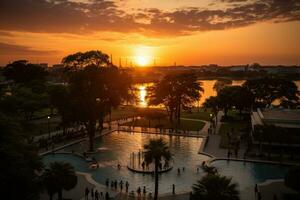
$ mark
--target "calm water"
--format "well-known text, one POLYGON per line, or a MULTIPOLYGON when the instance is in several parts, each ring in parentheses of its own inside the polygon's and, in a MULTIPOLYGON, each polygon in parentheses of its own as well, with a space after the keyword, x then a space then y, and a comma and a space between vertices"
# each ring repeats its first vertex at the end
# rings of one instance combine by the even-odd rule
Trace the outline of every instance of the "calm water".
MULTIPOLYGON (((214 83, 215 85, 216 80, 202 80, 198 82, 201 82, 202 86, 204 89, 204 93, 202 93, 202 95, 199 101, 200 102, 197 102, 195 106, 202 105, 205 101, 205 100, 211 96, 216 96, 216 92, 217 91, 213 90, 214 83)), ((146 97, 147 93, 147 86, 149 86, 153 83, 148 83, 144 84, 138 84, 134 86, 137 88, 137 92, 138 100, 137 106, 142 107, 146 107, 147 105, 146 97)), ((232 85, 242 85, 245 81, 246 80, 233 80, 232 85)), ((299 89, 300 91, 300 81, 295 81, 295 82, 299 89)))
POLYGON ((268 179, 283 179, 288 170, 287 166, 274 165, 270 164, 257 163, 233 161, 228 162, 228 161, 219 160, 212 163, 212 165, 216 167, 218 170, 220 174, 227 176, 232 177, 233 181, 237 182, 238 183, 241 190, 249 187, 253 187, 256 183, 260 183, 263 182, 268 179))
MULTIPOLYGON (((131 152, 136 152, 142 149, 143 145, 148 142, 150 138, 155 138, 162 137, 169 145, 174 158, 174 167, 171 171, 164 173, 159 177, 160 193, 170 193, 172 184, 176 184, 176 191, 181 192, 190 191, 193 184, 204 175, 201 169, 198 174, 195 168, 200 167, 202 161, 209 159, 208 157, 197 153, 203 139, 199 138, 177 137, 151 135, 147 134, 135 133, 134 134, 123 132, 119 133, 115 132, 105 136, 101 139, 97 139, 95 146, 98 151, 94 156, 100 164, 100 169, 90 169, 88 163, 80 157, 69 154, 46 155, 42 158, 46 165, 50 162, 57 161, 63 161, 71 163, 77 171, 84 172, 92 174, 93 179, 102 184, 105 184, 106 177, 112 180, 121 180, 130 182, 130 186, 129 190, 135 190, 140 186, 146 186, 147 190, 153 192, 154 186, 154 177, 151 175, 144 175, 132 172, 126 168, 129 158, 131 152), (185 166, 185 170, 181 175, 177 175, 177 169, 185 166), (119 162, 122 166, 121 170, 116 169, 119 162)), ((283 178, 288 168, 275 165, 252 163, 247 163, 232 161, 216 161, 211 164, 218 168, 219 172, 223 175, 231 177, 239 184, 239 188, 242 190, 248 187, 252 187, 256 183, 265 181, 267 179, 272 179, 283 178)), ((74 150, 79 153, 86 149, 86 143, 83 143, 71 146, 62 151, 69 151, 74 150)))
MULTIPOLYGON (((198 175, 196 169, 200 166, 203 161, 208 159, 208 157, 197 153, 203 139, 200 138, 164 136, 136 133, 132 134, 124 132, 118 133, 116 132, 105 136, 101 139, 97 139, 95 147, 99 150, 94 156, 100 164, 100 169, 89 169, 87 163, 79 157, 68 154, 47 155, 43 159, 46 164, 53 161, 64 161, 69 162, 74 166, 77 171, 91 173, 93 178, 98 182, 104 184, 106 179, 118 180, 129 181, 130 185, 130 190, 135 190, 140 186, 146 186, 147 191, 153 191, 154 187, 154 177, 151 175, 144 175, 131 172, 126 168, 129 158, 131 152, 137 152, 142 149, 144 144, 148 142, 150 138, 155 138, 162 137, 169 145, 174 158, 174 167, 171 171, 164 173, 160 176, 160 193, 167 193, 172 192, 172 184, 176 184, 176 191, 181 192, 190 190, 192 184, 204 174, 201 171, 198 175), (177 175, 177 168, 181 168, 185 166, 185 171, 181 175, 177 175), (121 170, 116 169, 119 162, 122 166, 121 170)), ((87 144, 83 143, 66 148, 64 151, 69 151, 74 150, 81 153, 87 144)))

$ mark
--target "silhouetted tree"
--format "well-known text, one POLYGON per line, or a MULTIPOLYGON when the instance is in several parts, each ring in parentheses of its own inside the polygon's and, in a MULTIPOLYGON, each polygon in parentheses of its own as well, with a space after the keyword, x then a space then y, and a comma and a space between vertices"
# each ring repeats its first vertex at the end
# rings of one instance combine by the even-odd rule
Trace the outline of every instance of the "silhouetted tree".
POLYGON ((39 194, 41 189, 39 176, 37 174, 41 171, 43 166, 39 156, 37 148, 31 144, 28 144, 24 131, 18 120, 15 118, 11 118, 3 114, 0 110, 0 155, 1 159, 0 172, 0 186, 2 194, 2 198, 9 200, 19 199, 28 200, 32 200, 39 199, 39 194))
POLYGON ((49 102, 51 109, 56 108, 62 119, 61 126, 63 127, 63 131, 65 134, 66 128, 66 127, 72 123, 72 112, 70 92, 68 86, 62 85, 52 85, 54 86, 50 86, 48 91, 49 95, 49 102))
POLYGON ((252 92, 253 96, 255 97, 255 101, 258 106, 268 106, 272 104, 275 100, 283 100, 294 101, 295 103, 299 102, 299 98, 300 92, 299 92, 296 84, 292 81, 280 78, 272 77, 267 77, 263 78, 247 80, 243 85, 243 87, 247 88, 248 90, 252 92))
POLYGON ((208 173, 200 180, 193 186, 193 192, 190 199, 193 200, 203 199, 206 200, 239 200, 239 192, 237 189, 238 185, 236 183, 232 183, 232 179, 225 176, 222 176, 218 174, 214 174, 208 173))
POLYGON ((3 71, 3 75, 8 79, 10 80, 14 80, 17 83, 27 83, 34 80, 39 80, 44 81, 46 77, 47 73, 44 68, 39 65, 28 63, 28 61, 24 60, 21 60, 17 61, 12 62, 14 63, 9 64, 5 67, 3 71))
POLYGON ((209 100, 206 104, 208 104, 209 103, 213 105, 207 105, 210 106, 215 106, 213 104, 217 103, 219 109, 223 109, 224 111, 225 116, 227 116, 228 110, 229 110, 234 106, 241 111, 245 109, 250 109, 254 102, 254 98, 251 92, 245 88, 241 86, 227 86, 219 91, 217 96, 216 99, 209 100))
POLYGON ((26 87, 21 84, 22 85, 18 85, 11 87, 11 94, 3 97, 1 102, 0 103, 0 108, 1 106, 3 112, 10 113, 14 113, 19 116, 24 117, 25 120, 30 120, 33 116, 35 112, 43 108, 47 107, 48 103, 48 96, 46 92, 40 93, 38 93, 34 92, 32 88, 28 87, 26 87))
POLYGON ((153 163, 155 167, 154 171, 155 181, 155 185, 154 200, 157 200, 158 198, 158 170, 159 166, 162 162, 163 158, 166 162, 169 162, 171 160, 172 156, 166 143, 160 138, 161 139, 151 139, 148 143, 144 145, 145 155, 144 153, 145 159, 145 161, 147 165, 153 163))
POLYGON ((181 74, 171 75, 165 76, 161 81, 156 83, 152 86, 149 87, 148 92, 147 98, 149 99, 149 105, 156 105, 163 104, 168 112, 171 123, 174 116, 178 120, 178 124, 180 123, 180 119, 181 109, 188 109, 193 106, 193 103, 197 101, 201 97, 201 93, 205 90, 201 87, 201 83, 198 82, 197 78, 194 74, 186 73, 181 74))
POLYGON ((219 102, 218 102, 219 100, 217 96, 212 96, 208 98, 207 98, 203 104, 203 105, 205 108, 209 108, 212 109, 212 110, 215 115, 216 116, 219 110, 219 102))
POLYGON ((289 170, 285 177, 284 182, 285 180, 285 185, 290 188, 291 188, 299 193, 300 193, 300 187, 299 183, 300 173, 300 168, 298 165, 297 167, 293 167, 290 169, 289 170))
POLYGON ((58 200, 62 200, 63 192, 63 190, 70 190, 76 186, 77 184, 77 176, 76 176, 74 168, 69 163, 59 162, 54 162, 50 164, 48 169, 47 167, 43 175, 43 183, 50 197, 50 200, 52 200, 53 195, 58 192, 58 200))
POLYGON ((119 105, 126 99, 131 98, 129 92, 131 85, 131 80, 129 76, 124 72, 115 67, 104 67, 88 66, 83 69, 73 73, 70 79, 70 90, 71 110, 72 120, 75 122, 79 122, 84 124, 88 133, 90 144, 90 150, 93 151, 93 140, 95 135, 96 127, 96 122, 99 121, 100 131, 101 131, 103 127, 103 122, 105 115, 109 114, 112 108, 115 108, 119 105))
POLYGON ((227 86, 230 86, 232 84, 232 80, 231 79, 227 79, 221 78, 217 80, 214 85, 213 88, 216 92, 220 92, 219 91, 227 86))
POLYGON ((67 56, 62 59, 62 63, 66 66, 65 67, 71 68, 76 70, 81 69, 88 66, 94 66, 101 67, 110 66, 111 64, 109 60, 109 56, 108 55, 101 52, 102 51, 95 50, 91 50, 93 51, 82 52, 78 52, 74 54, 71 54, 67 56))

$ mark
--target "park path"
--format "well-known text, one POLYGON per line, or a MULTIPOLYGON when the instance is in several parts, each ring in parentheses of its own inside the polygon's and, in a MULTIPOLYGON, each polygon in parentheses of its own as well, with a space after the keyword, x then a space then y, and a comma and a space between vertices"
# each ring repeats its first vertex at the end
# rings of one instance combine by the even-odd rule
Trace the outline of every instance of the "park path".
POLYGON ((208 133, 208 129, 210 128, 211 123, 207 121, 198 119, 185 118, 181 118, 181 120, 194 121, 202 122, 206 124, 204 125, 199 133, 199 135, 205 135, 205 137, 208 133))
MULTIPOLYGON (((221 127, 224 122, 221 122, 222 117, 224 116, 224 112, 223 111, 219 111, 217 115, 217 121, 215 117, 214 119, 216 122, 216 126, 214 131, 214 134, 210 134, 209 136, 209 140, 206 145, 203 151, 206 153, 207 153, 214 156, 214 157, 221 158, 227 158, 228 149, 221 148, 219 147, 221 140, 221 136, 219 133, 221 127)), ((233 158, 242 159, 243 159, 244 151, 245 153, 246 148, 245 146, 241 144, 238 156, 233 158)))

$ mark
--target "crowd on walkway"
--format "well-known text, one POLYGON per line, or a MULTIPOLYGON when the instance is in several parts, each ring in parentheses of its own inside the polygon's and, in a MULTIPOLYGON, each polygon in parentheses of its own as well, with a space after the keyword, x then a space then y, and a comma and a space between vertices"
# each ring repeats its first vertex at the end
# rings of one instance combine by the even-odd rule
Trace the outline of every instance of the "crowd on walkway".
POLYGON ((85 200, 90 200, 88 199, 95 200, 107 200, 111 199, 109 194, 107 191, 105 194, 101 191, 99 192, 96 188, 94 191, 94 188, 89 189, 87 186, 85 189, 84 196, 85 196, 85 200))

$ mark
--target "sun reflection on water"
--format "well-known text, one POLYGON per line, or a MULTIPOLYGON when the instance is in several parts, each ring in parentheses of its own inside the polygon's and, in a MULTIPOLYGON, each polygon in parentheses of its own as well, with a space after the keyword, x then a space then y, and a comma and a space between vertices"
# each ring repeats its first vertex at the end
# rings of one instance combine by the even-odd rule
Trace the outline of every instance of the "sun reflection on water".
POLYGON ((139 105, 142 107, 147 107, 147 103, 146 98, 147 93, 146 86, 142 85, 141 84, 138 88, 139 94, 139 105))

